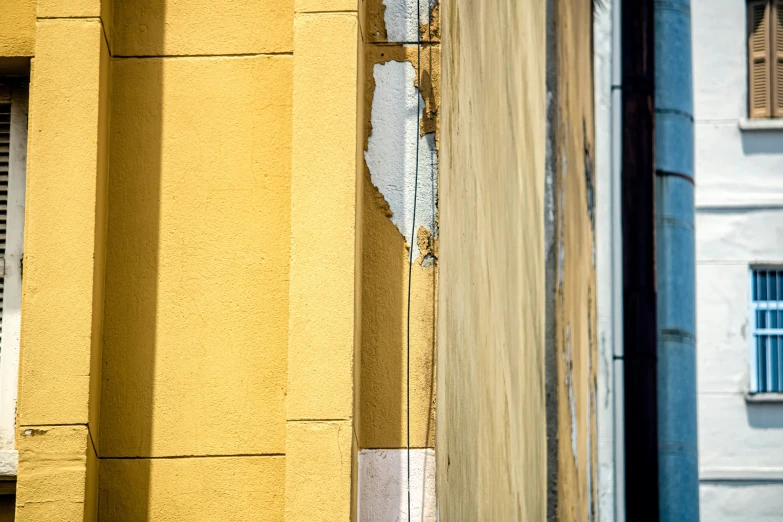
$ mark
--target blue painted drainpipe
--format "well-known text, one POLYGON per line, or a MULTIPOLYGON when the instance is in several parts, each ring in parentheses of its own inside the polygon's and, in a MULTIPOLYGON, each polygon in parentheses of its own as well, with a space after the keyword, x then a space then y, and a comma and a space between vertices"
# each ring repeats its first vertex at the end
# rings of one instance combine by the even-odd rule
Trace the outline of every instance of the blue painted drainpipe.
POLYGON ((657 366, 659 501, 661 522, 699 522, 699 483, 698 479, 695 314, 694 180, 694 145, 690 0, 654 0, 655 151, 656 171, 657 311, 657 366))

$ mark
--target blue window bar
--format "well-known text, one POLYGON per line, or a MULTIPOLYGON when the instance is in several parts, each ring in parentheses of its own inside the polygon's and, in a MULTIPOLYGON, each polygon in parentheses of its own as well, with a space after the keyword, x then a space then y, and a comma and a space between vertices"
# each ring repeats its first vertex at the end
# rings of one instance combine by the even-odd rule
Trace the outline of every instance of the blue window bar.
POLYGON ((751 320, 753 327, 751 353, 751 393, 783 393, 783 269, 763 268, 752 268, 751 273, 751 320))

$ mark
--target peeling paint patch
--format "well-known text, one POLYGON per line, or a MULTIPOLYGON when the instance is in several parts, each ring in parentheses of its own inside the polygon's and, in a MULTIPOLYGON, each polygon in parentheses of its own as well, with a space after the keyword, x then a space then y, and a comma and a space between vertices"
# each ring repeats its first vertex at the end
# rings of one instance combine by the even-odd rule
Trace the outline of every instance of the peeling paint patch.
POLYGON ((365 158, 372 181, 389 205, 392 214, 391 219, 413 251, 413 259, 418 259, 422 251, 417 239, 410 245, 412 232, 416 230, 418 235, 422 226, 432 238, 437 237, 437 176, 438 160, 435 141, 435 133, 419 134, 420 123, 424 110, 424 101, 416 85, 416 70, 411 62, 391 61, 373 65, 375 85, 371 110, 372 133, 369 137, 365 158), (418 185, 416 181, 417 154, 418 158, 418 185), (415 230, 414 225, 414 201, 415 205, 415 230))
POLYGON ((566 367, 566 385, 568 392, 571 427, 571 436, 572 452, 577 469, 579 469, 578 448, 578 440, 576 410, 573 377, 572 345, 571 342, 571 330, 570 325, 566 325, 566 350, 564 354, 564 363, 566 367))
POLYGON ((359 476, 358 519, 362 521, 383 522, 396 522, 410 519, 417 522, 436 522, 435 474, 435 452, 431 449, 411 449, 410 454, 411 502, 409 519, 408 504, 408 484, 407 449, 391 449, 389 450, 362 450, 358 456, 359 476))
POLYGON ((438 4, 437 0, 417 0, 398 0, 382 0, 385 7, 384 21, 389 42, 405 42, 410 43, 419 41, 419 33, 421 25, 430 24, 430 11, 438 4))

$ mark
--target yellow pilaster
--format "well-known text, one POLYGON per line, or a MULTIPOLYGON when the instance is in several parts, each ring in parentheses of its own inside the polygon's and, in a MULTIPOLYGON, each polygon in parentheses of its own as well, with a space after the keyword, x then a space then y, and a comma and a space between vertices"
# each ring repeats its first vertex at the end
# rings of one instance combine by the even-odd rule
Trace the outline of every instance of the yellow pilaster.
POLYGON ((97 422, 99 396, 106 216, 106 136, 108 97, 109 53, 104 35, 99 1, 66 3, 42 0, 39 4, 35 50, 35 76, 31 91, 21 347, 20 364, 17 444, 20 451, 17 508, 17 521, 88 520, 95 519, 95 450, 98 443, 97 422))
POLYGON ((358 154, 361 90, 359 81, 361 41, 357 1, 299 0, 296 5, 294 40, 294 75, 291 216, 291 256, 286 457, 286 522, 347 521, 352 517, 352 481, 358 430, 354 421, 357 366, 357 275, 360 244, 357 234, 357 208, 358 154))

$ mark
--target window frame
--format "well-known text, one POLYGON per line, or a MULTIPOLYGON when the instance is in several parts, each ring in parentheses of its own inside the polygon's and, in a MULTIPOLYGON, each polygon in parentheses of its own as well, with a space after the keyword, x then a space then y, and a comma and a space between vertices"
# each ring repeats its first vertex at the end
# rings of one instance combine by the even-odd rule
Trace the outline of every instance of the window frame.
MULTIPOLYGON (((779 394, 783 392, 783 264, 758 263, 750 265, 748 275, 748 283, 750 335, 748 340, 750 385, 749 394, 754 395, 779 394), (759 345, 758 336, 776 336, 776 352, 775 356, 777 363, 777 389, 766 389, 768 381, 772 381, 775 376, 775 371, 768 361, 764 367, 765 375, 763 388, 760 384, 761 371, 759 357, 759 345), (762 301, 760 291, 757 299, 754 299, 754 290, 758 292, 756 273, 771 271, 777 272, 776 277, 777 281, 775 291, 776 296, 774 300, 768 298, 762 301), (759 327, 758 314, 762 310, 773 310, 778 312, 776 319, 777 324, 775 328, 767 326, 759 327)), ((766 344, 764 356, 766 361, 772 359, 772 345, 766 344)), ((767 283, 767 295, 769 296, 770 285, 767 283)), ((765 321, 770 320, 765 314, 765 321)))
POLYGON ((745 46, 747 99, 746 97, 747 116, 748 120, 783 120, 783 13, 783 0, 746 0, 745 4, 746 20, 746 41, 745 46), (764 64, 766 69, 766 75, 764 84, 766 89, 766 105, 763 109, 753 106, 757 91, 754 87, 755 58, 752 44, 753 34, 753 7, 761 4, 765 6, 766 31, 764 36, 765 44, 764 64))
POLYGON ((0 266, 3 284, 2 299, 0 303, 2 331, 0 342, 0 477, 15 477, 17 473, 18 455, 16 448, 16 410, 18 394, 19 358, 21 329, 22 266, 24 251, 24 213, 26 177, 29 97, 29 78, 0 77, 0 101, 11 104, 9 132, 8 177, 8 190, 6 220, 6 240, 5 253, 0 255, 0 266))

